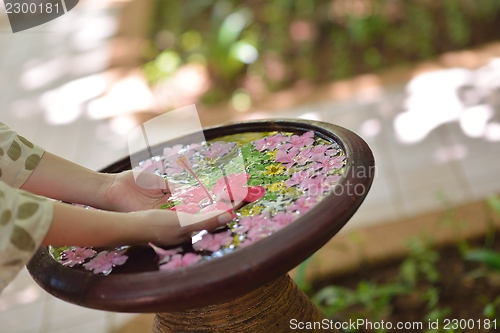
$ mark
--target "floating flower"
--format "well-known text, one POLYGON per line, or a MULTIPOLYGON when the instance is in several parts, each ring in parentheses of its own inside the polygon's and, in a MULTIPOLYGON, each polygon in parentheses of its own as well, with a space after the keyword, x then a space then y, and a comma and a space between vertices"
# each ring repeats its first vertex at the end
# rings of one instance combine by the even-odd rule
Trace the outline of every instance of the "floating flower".
POLYGON ((311 156, 312 156, 310 148, 300 151, 294 159, 297 165, 302 166, 306 164, 307 162, 311 161, 311 156))
POLYGON ((201 154, 209 158, 212 158, 221 157, 229 153, 231 149, 237 144, 233 143, 216 142, 209 145, 208 149, 200 151, 201 154))
POLYGON ((159 258, 158 263, 161 264, 167 262, 170 258, 172 256, 182 251, 182 248, 180 247, 174 249, 166 250, 160 247, 156 246, 152 243, 151 242, 147 244, 155 251, 159 258))
POLYGON ((249 174, 243 173, 233 174, 219 178, 212 188, 212 192, 217 198, 230 201, 241 202, 243 201, 248 202, 253 202, 265 195, 265 189, 261 186, 247 186, 247 182, 250 176, 249 174))
POLYGON ((177 189, 171 194, 172 198, 175 198, 176 200, 180 200, 184 203, 198 203, 205 199, 213 200, 207 194, 202 187, 196 186, 191 186, 189 187, 181 188, 177 189))
POLYGON ((273 225, 267 224, 265 225, 256 227, 249 230, 246 236, 253 241, 256 241, 267 237, 277 231, 273 225))
POLYGON ((261 211, 271 213, 275 211, 285 210, 283 209, 290 204, 293 200, 293 198, 286 198, 283 196, 278 196, 276 200, 274 201, 266 201, 264 209, 261 211))
POLYGON ((314 178, 306 178, 299 186, 299 188, 303 190, 308 192, 308 195, 314 195, 312 196, 321 195, 325 192, 330 190, 330 186, 328 183, 328 180, 322 175, 318 175, 314 178))
POLYGON ((260 139, 253 142, 253 143, 255 147, 258 151, 268 150, 272 150, 279 146, 282 142, 285 142, 288 138, 289 137, 280 134, 276 134, 276 135, 271 136, 260 139))
POLYGON ((285 167, 281 166, 283 165, 279 165, 271 164, 273 165, 266 166, 265 169, 266 171, 263 172, 263 174, 273 176, 281 174, 285 171, 285 167))
POLYGON ((231 231, 227 231, 219 233, 211 234, 207 234, 199 241, 193 244, 193 249, 197 251, 209 251, 214 252, 220 249, 221 247, 230 245, 234 239, 231 235, 231 231))
POLYGON ((168 176, 174 176, 182 173, 185 170, 181 166, 175 163, 171 163, 165 168, 164 173, 168 176))
POLYGON ((233 214, 234 208, 227 204, 223 202, 216 202, 215 204, 211 204, 207 206, 200 211, 200 213, 207 213, 213 211, 226 211, 232 214, 234 219, 234 212, 233 214))
POLYGON ((334 155, 338 153, 338 150, 336 145, 316 145, 318 146, 314 146, 311 151, 313 155, 326 155, 330 156, 334 155))
POLYGON ((272 192, 282 191, 286 189, 285 184, 285 183, 281 181, 282 182, 277 182, 272 184, 268 186, 268 189, 272 192))
POLYGON ((289 168, 296 164, 299 166, 304 166, 307 162, 311 161, 311 149, 309 148, 299 151, 295 147, 290 149, 288 153, 282 150, 279 150, 276 156, 276 161, 284 164, 288 168, 289 168))
POLYGON ((265 188, 261 186, 248 186, 248 193, 244 200, 246 202, 254 202, 258 200, 264 196, 266 192, 265 188))
POLYGON ((242 216, 246 217, 247 216, 251 216, 260 214, 264 206, 258 205, 249 206, 251 205, 247 206, 246 206, 240 209, 239 212, 241 215, 242 216))
POLYGON ((278 212, 272 219, 275 225, 274 228, 276 229, 280 229, 290 224, 291 223, 296 219, 297 215, 289 212, 278 212))
POLYGON ((267 220, 268 215, 266 214, 259 214, 261 215, 250 216, 241 218, 239 222, 238 221, 239 226, 236 230, 240 233, 244 233, 254 228, 255 228, 267 225, 269 222, 268 218, 267 220))
POLYGON ((294 147, 299 148, 312 145, 314 142, 314 132, 310 131, 298 136, 300 135, 293 135, 289 140, 290 144, 294 147))
POLYGON ((247 173, 241 173, 239 174, 231 174, 225 177, 220 177, 212 188, 211 194, 206 188, 200 187, 191 187, 177 190, 173 192, 171 198, 174 200, 179 200, 183 203, 170 208, 172 210, 193 214, 200 213, 204 213, 216 210, 223 210, 233 213, 233 207, 221 200, 236 202, 238 204, 242 202, 253 202, 265 195, 266 191, 262 186, 246 186, 249 176, 247 173))
POLYGON ((116 250, 114 251, 104 251, 100 252, 97 256, 87 263, 83 265, 87 271, 88 270, 93 271, 94 274, 102 273, 107 276, 112 270, 113 266, 123 265, 129 257, 123 254, 126 251, 120 250, 116 250))
POLYGON ((340 180, 341 176, 342 175, 330 175, 325 178, 325 181, 331 186, 335 184, 340 180))
POLYGON ((318 203, 321 199, 319 196, 306 197, 302 196, 304 197, 301 197, 297 200, 291 205, 286 209, 289 211, 296 211, 301 214, 305 213, 318 203))
POLYGON ((288 186, 293 186, 301 183, 307 178, 311 177, 310 173, 307 171, 300 171, 292 174, 292 175, 289 179, 285 181, 285 185, 288 186))
POLYGON ((275 161, 281 163, 293 165, 295 162, 294 158, 296 157, 300 149, 296 148, 292 148, 288 153, 285 149, 281 150, 281 149, 277 151, 275 161))
POLYGON ((158 266, 160 270, 170 270, 179 268, 184 267, 192 266, 198 262, 202 259, 199 255, 191 253, 187 253, 183 255, 177 254, 172 256, 170 260, 166 263, 162 265, 158 266))
POLYGON ((157 170, 158 170, 163 173, 165 161, 159 156, 156 156, 143 162, 137 167, 136 166, 135 170, 148 172, 153 173, 157 170))
POLYGON ((75 265, 82 264, 86 259, 94 257, 97 252, 90 248, 84 247, 75 247, 77 248, 70 249, 63 251, 62 256, 60 263, 65 266, 72 267, 75 265))
POLYGON ((163 155, 166 160, 173 161, 177 159, 180 151, 183 149, 183 145, 179 144, 172 147, 168 147, 164 148, 163 153, 163 155))
POLYGON ((193 203, 182 204, 171 207, 170 210, 174 210, 174 211, 187 213, 191 214, 195 214, 199 212, 201 208, 200 208, 199 204, 192 202, 193 203))
POLYGON ((324 155, 320 157, 317 156, 313 156, 313 160, 318 163, 314 164, 314 169, 317 170, 321 168, 325 171, 327 172, 327 171, 339 169, 344 166, 345 155, 331 157, 329 156, 324 156, 324 155))
POLYGON ((246 173, 240 173, 236 174, 231 174, 227 176, 219 178, 212 188, 212 192, 218 197, 230 201, 242 201, 246 197, 248 193, 247 182, 250 177, 250 175, 246 173))
POLYGON ((266 156, 267 155, 271 157, 271 159, 275 160, 276 159, 276 155, 278 151, 279 150, 273 150, 275 151, 270 151, 266 152, 266 156))

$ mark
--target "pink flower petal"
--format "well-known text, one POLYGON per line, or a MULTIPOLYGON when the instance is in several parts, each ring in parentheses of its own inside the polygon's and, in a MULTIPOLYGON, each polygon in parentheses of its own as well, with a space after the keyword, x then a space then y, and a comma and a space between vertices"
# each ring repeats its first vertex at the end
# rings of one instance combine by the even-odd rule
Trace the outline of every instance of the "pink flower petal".
POLYGON ((269 225, 265 225, 258 227, 250 229, 248 233, 247 232, 247 237, 255 241, 265 238, 269 236, 275 232, 276 230, 273 226, 268 224, 269 225))
POLYGON ((298 149, 297 148, 293 148, 287 153, 286 151, 282 150, 278 150, 277 152, 275 161, 277 162, 284 163, 295 163, 294 158, 297 154, 298 153, 298 149))
POLYGON ((164 148, 163 153, 164 156, 166 157, 170 157, 178 154, 181 149, 182 151, 183 146, 180 144, 179 144, 172 147, 168 147, 164 148))
POLYGON ((267 225, 269 222, 267 219, 267 215, 263 214, 259 214, 261 215, 250 216, 241 218, 238 224, 239 224, 239 228, 237 229, 239 233, 243 233, 255 228, 267 225))
POLYGON ((254 202, 258 200, 263 197, 266 193, 266 191, 264 187, 260 186, 249 186, 248 189, 248 193, 244 200, 246 202, 254 202))
POLYGON ((86 268, 84 269, 93 271, 94 274, 102 273, 107 276, 111 271, 113 266, 122 265, 125 263, 129 256, 123 255, 124 251, 112 251, 110 252, 106 251, 102 251, 94 258, 83 266, 86 268))
POLYGON ((199 212, 202 213, 207 213, 213 211, 217 211, 217 210, 230 212, 231 213, 233 212, 233 208, 227 204, 223 202, 215 202, 217 203, 208 206, 204 208, 199 212))
POLYGON ((237 174, 231 174, 225 177, 220 177, 212 188, 212 192, 217 196, 219 200, 224 199, 224 200, 240 202, 244 200, 248 193, 248 189, 246 187, 250 175, 246 173, 241 173, 237 174))
POLYGON ((233 240, 233 238, 230 231, 223 232, 214 234, 207 234, 199 241, 193 244, 193 248, 197 251, 202 251, 204 250, 214 252, 218 250, 223 246, 227 246, 231 244, 233 240))
POLYGON ((199 204, 191 202, 190 203, 178 205, 171 208, 170 210, 187 213, 194 214, 198 213, 200 210, 199 204))
POLYGON ((83 247, 76 247, 78 248, 65 250, 62 254, 62 259, 60 262, 63 266, 73 267, 74 265, 81 264, 87 259, 93 257, 97 252, 92 249, 83 247))
POLYGON ((297 217, 297 215, 289 212, 278 212, 272 219, 272 221, 276 224, 273 226, 277 229, 280 229, 288 225, 294 221, 297 217))
POLYGON ((191 266, 201 260, 201 257, 198 255, 191 253, 187 253, 182 257, 182 261, 183 267, 191 266))
POLYGON ((160 271, 161 270, 170 270, 179 268, 183 267, 187 267, 192 265, 196 263, 201 260, 201 256, 191 253, 187 253, 183 256, 179 254, 172 256, 172 257, 168 263, 159 266, 160 271))
POLYGON ((153 249, 158 256, 159 257, 159 261, 157 262, 161 263, 164 262, 170 258, 170 256, 177 254, 181 251, 182 251, 182 248, 180 247, 174 249, 166 250, 162 248, 157 246, 150 242, 148 245, 153 248, 153 249))

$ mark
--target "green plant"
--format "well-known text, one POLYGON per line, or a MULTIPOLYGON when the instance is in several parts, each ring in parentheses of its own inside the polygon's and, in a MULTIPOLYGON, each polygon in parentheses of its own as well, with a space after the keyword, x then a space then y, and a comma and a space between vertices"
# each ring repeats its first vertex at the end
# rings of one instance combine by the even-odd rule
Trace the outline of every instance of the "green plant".
POLYGON ((456 330, 452 328, 446 328, 448 329, 443 328, 443 322, 452 310, 448 307, 444 308, 436 307, 430 311, 424 319, 430 324, 432 323, 436 323, 435 328, 434 326, 425 330, 424 329, 424 333, 458 333, 462 330, 456 330))
POLYGON ((500 319, 500 296, 498 296, 492 300, 488 297, 484 295, 480 296, 480 300, 485 306, 483 310, 483 314, 486 318, 494 320, 496 319, 500 319))
MULTIPOLYGON (((480 267, 469 272, 468 276, 471 278, 487 277, 493 275, 500 275, 500 252, 496 251, 492 248, 495 237, 495 227, 492 218, 491 213, 495 214, 500 218, 500 197, 493 195, 487 198, 486 203, 488 230, 485 237, 485 243, 483 248, 469 250, 464 255, 464 259, 470 261, 480 263, 480 267)), ((482 300, 485 305, 483 312, 484 316, 491 319, 495 319, 500 318, 499 310, 500 304, 500 296, 499 296, 492 300, 483 295, 482 300)))
POLYGON ((469 245, 463 233, 467 229, 469 225, 467 221, 459 217, 456 207, 444 193, 438 193, 437 198, 446 208, 445 212, 438 222, 440 226, 446 229, 450 229, 453 231, 454 235, 455 242, 460 253, 463 255, 470 250, 469 245))
POLYGON ((486 200, 486 211, 487 215, 486 219, 487 227, 487 231, 485 239, 485 243, 484 248, 492 248, 493 244, 495 240, 495 232, 496 228, 493 219, 493 214, 500 218, 500 197, 496 195, 490 195, 486 200))
POLYGON ((399 275, 401 280, 413 287, 416 286, 419 276, 423 276, 425 280, 432 284, 438 282, 440 279, 440 274, 435 265, 439 258, 439 253, 434 249, 432 247, 429 241, 425 242, 418 238, 413 238, 408 241, 409 256, 400 264, 399 275))
MULTIPOLYGON (((331 317, 343 312, 349 308, 357 305, 361 307, 361 311, 350 315, 356 317, 365 317, 378 322, 392 311, 391 304, 392 299, 399 295, 403 295, 409 293, 409 288, 405 285, 399 282, 381 284, 377 284, 362 280, 354 290, 337 286, 328 286, 319 291, 312 299, 315 304, 321 309, 326 316, 331 317)), ((377 330, 377 332, 386 332, 383 330, 377 330)))
POLYGON ((488 270, 500 271, 500 254, 496 251, 489 249, 478 249, 472 250, 466 253, 465 258, 466 260, 478 262, 484 264, 488 270))
POLYGON ((493 195, 486 199, 486 209, 487 215, 486 219, 487 227, 487 234, 486 232, 484 247, 479 249, 470 249, 464 252, 464 259, 467 260, 477 262, 483 264, 489 271, 500 271, 500 253, 492 249, 495 237, 495 226, 491 214, 495 214, 500 218, 500 197, 493 195))
POLYGON ((500 20, 500 2, 496 0, 446 0, 437 2, 420 0, 408 1, 376 0, 256 0, 192 0, 178 1, 156 0, 151 21, 151 38, 144 46, 144 72, 152 84, 172 75, 183 65, 195 63, 204 66, 208 73, 212 84, 201 100, 211 103, 229 99, 238 91, 253 99, 259 98, 264 93, 282 89, 302 80, 318 82, 344 78, 349 76, 429 58, 441 53, 494 40, 500 38, 500 31, 495 28, 500 20))
MULTIPOLYGON (((337 285, 328 286, 322 289, 312 297, 313 302, 330 318, 342 320, 351 319, 355 320, 366 318, 371 321, 391 320, 393 313, 394 300, 405 302, 410 299, 413 305, 419 308, 427 313, 421 318, 425 333, 464 332, 460 327, 455 325, 444 327, 445 323, 449 322, 449 316, 456 316, 454 308, 445 306, 441 299, 445 284, 436 265, 440 257, 438 250, 434 248, 431 238, 419 237, 413 237, 408 240, 407 244, 409 252, 399 266, 398 274, 391 278, 386 278, 385 283, 379 283, 363 280, 354 288, 348 288, 337 285), (420 306, 425 304, 425 310, 420 306)), ((487 230, 483 247, 474 249, 461 232, 466 224, 459 216, 455 207, 450 204, 441 222, 454 230, 456 236, 459 240, 459 258, 463 259, 463 264, 475 262, 480 264, 479 268, 473 270, 458 278, 466 285, 470 285, 472 279, 487 277, 482 283, 489 281, 494 284, 493 276, 500 277, 500 252, 494 250, 495 230, 494 220, 500 216, 500 197, 491 195, 485 202, 487 230)), ((500 295, 478 295, 476 299, 484 304, 483 313, 484 317, 491 321, 500 319, 500 295)))
POLYGON ((306 293, 310 291, 312 287, 310 282, 306 278, 306 274, 307 268, 311 263, 314 255, 307 259, 298 266, 296 275, 295 276, 295 282, 300 289, 306 293))

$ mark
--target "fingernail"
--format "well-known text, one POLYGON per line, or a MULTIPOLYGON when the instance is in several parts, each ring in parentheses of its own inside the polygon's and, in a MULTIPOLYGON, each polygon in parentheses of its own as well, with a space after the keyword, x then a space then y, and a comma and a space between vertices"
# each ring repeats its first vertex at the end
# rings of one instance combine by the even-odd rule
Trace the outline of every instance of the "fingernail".
POLYGON ((228 213, 224 213, 218 216, 218 221, 219 225, 224 225, 231 221, 234 218, 228 213))

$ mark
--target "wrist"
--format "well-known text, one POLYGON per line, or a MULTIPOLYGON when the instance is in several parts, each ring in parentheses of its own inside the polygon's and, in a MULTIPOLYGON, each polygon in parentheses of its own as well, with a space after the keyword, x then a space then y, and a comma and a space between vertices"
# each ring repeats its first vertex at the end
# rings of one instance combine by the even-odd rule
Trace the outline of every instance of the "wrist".
POLYGON ((137 245, 146 245, 153 240, 152 229, 149 225, 148 220, 149 211, 135 211, 137 212, 120 213, 125 216, 122 223, 127 226, 122 229, 124 233, 124 244, 137 245))
POLYGON ((114 204, 112 196, 110 194, 110 190, 115 183, 116 178, 116 174, 97 173, 99 178, 100 185, 97 192, 98 202, 98 208, 109 210, 114 210, 113 206, 114 204))

